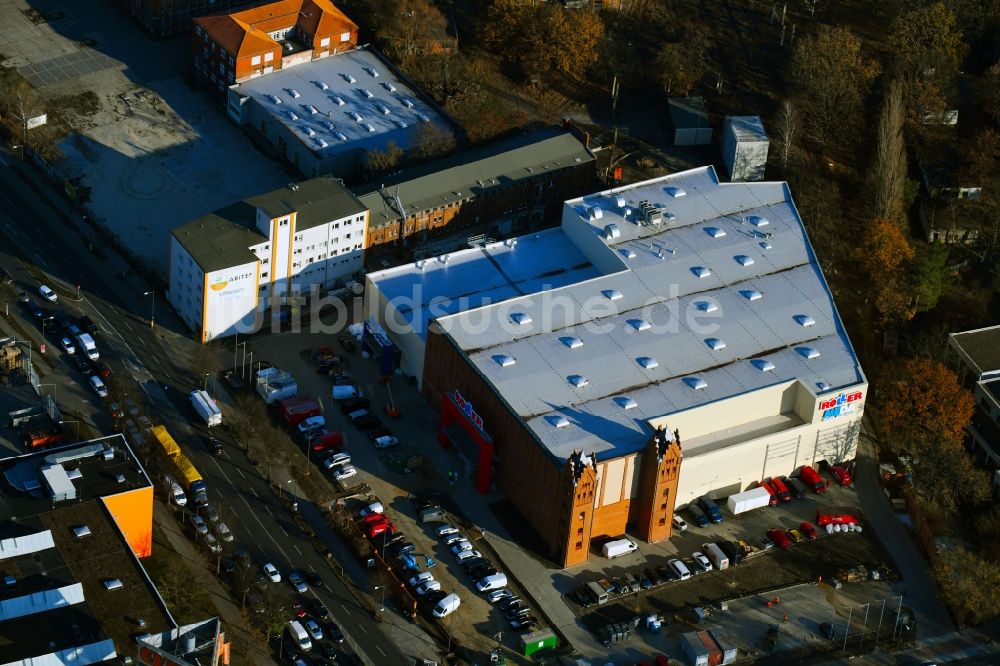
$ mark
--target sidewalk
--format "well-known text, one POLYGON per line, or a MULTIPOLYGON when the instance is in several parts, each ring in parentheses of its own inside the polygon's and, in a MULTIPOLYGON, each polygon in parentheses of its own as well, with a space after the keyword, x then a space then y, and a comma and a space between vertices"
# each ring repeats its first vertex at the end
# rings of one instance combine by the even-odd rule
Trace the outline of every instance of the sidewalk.
POLYGON ((855 480, 856 490, 865 518, 875 530, 879 540, 889 553, 898 568, 906 589, 903 603, 913 608, 920 624, 921 637, 931 637, 952 632, 955 628, 948 612, 937 596, 937 586, 930 572, 927 561, 910 535, 896 516, 882 491, 878 476, 877 458, 866 418, 859 440, 855 480))
MULTIPOLYGON (((172 547, 188 566, 195 568, 197 580, 192 582, 205 587, 222 621, 227 640, 231 643, 234 656, 247 653, 251 663, 257 666, 273 666, 275 663, 270 654, 249 631, 242 610, 235 605, 226 589, 222 585, 218 578, 204 569, 204 557, 195 544, 178 531, 177 523, 170 517, 166 508, 157 500, 155 504, 154 521, 164 534, 172 547)), ((234 665, 241 662, 233 660, 234 665)))

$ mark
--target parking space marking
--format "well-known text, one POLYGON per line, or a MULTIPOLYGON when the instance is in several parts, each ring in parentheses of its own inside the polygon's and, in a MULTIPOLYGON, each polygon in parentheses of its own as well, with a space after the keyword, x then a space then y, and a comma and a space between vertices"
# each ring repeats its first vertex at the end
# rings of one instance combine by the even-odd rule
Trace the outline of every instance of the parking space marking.
MULTIPOLYGON (((241 477, 245 480, 247 480, 247 478, 242 469, 240 468, 236 468, 241 477)), ((228 458, 228 452, 226 455, 227 455, 228 458)))
POLYGON ((382 649, 380 645, 376 644, 376 649, 384 656, 386 656, 386 654, 382 649))
MULTIPOLYGON (((270 508, 266 505, 264 505, 264 509, 273 517, 273 513, 270 508)), ((255 495, 256 497, 256 493, 254 493, 255 495)))
POLYGON ((363 625, 359 624, 358 627, 362 632, 363 633, 367 634, 367 632, 363 625))
MULTIPOLYGON (((255 498, 259 499, 259 496, 255 489, 251 487, 250 489, 253 494, 255 497, 255 498)), ((245 476, 244 478, 246 478, 245 476)))

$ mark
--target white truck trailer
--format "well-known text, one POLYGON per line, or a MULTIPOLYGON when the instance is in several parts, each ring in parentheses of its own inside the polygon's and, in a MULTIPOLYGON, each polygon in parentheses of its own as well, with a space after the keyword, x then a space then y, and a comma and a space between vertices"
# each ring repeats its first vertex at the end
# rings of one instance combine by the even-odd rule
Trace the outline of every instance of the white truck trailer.
POLYGON ((273 367, 260 369, 256 374, 256 388, 258 393, 267 404, 297 395, 298 388, 294 377, 289 373, 273 367))
POLYGON ((222 424, 222 415, 219 408, 206 391, 200 390, 195 390, 190 392, 190 399, 193 407, 209 428, 222 424))
POLYGON ((759 487, 729 496, 727 500, 727 505, 730 512, 735 516, 739 515, 748 511, 768 506, 770 501, 770 494, 764 487, 759 487))

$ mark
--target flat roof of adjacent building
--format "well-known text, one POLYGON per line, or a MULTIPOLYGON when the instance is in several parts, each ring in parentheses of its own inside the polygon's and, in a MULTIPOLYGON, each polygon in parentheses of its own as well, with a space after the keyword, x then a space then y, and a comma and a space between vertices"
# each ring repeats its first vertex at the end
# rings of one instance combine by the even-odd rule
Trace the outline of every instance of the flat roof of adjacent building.
POLYGON ((356 49, 280 70, 233 86, 235 91, 250 98, 274 119, 282 124, 318 157, 325 158, 350 150, 363 149, 383 149, 390 140, 405 150, 413 146, 417 129, 423 122, 432 122, 447 128, 447 122, 408 85, 398 78, 388 64, 365 45, 356 49))
POLYGON ((371 211, 369 227, 377 227, 389 224, 400 218, 395 199, 396 195, 407 214, 449 205, 542 174, 594 161, 594 156, 576 136, 560 128, 551 128, 480 147, 404 171, 393 177, 353 190, 371 211))
POLYGON ((1000 371, 1000 325, 950 334, 949 341, 952 347, 956 349, 972 369, 978 373, 980 379, 1000 371))
MULTIPOLYGON (((453 314, 435 315, 439 326, 554 457, 562 461, 576 449, 622 455, 641 450, 649 436, 645 421, 796 379, 818 396, 866 381, 785 183, 720 183, 710 166, 568 201, 564 209, 563 226, 546 239, 546 247, 561 248, 561 253, 540 253, 558 267, 566 253, 585 258, 591 267, 568 280, 535 280, 534 289, 479 308, 471 303, 453 314), (644 204, 663 218, 658 225, 636 222, 644 204)), ((463 277, 425 286, 424 302, 443 296, 451 298, 497 272, 489 250, 458 252, 463 277)), ((532 236, 519 238, 503 253, 508 264, 519 262, 518 252, 532 248, 532 236)), ((419 276, 413 266, 394 269, 397 275, 419 276)))
POLYGON ((760 116, 727 116, 726 121, 731 127, 738 141, 743 142, 755 142, 768 141, 768 136, 762 122, 760 116))
POLYGON ((364 212, 366 208, 336 178, 324 176, 294 184, 295 190, 288 186, 232 204, 174 229, 171 233, 205 273, 255 262, 258 257, 248 248, 268 240, 256 227, 257 207, 262 208, 275 218, 296 211, 296 230, 312 228, 333 220, 364 212))

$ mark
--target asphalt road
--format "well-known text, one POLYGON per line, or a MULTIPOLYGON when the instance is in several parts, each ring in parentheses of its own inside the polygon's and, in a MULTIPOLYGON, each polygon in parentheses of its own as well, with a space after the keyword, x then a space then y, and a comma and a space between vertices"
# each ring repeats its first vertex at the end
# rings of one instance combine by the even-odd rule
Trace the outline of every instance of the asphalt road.
MULTIPOLYGON (((332 617, 372 664, 409 664, 413 661, 401 654, 364 609, 359 607, 346 585, 331 571, 326 560, 318 554, 272 492, 260 472, 235 446, 227 446, 225 455, 213 458, 195 439, 194 415, 185 394, 199 382, 177 359, 180 351, 150 328, 146 313, 152 311, 151 300, 136 277, 123 281, 121 274, 109 268, 113 259, 93 253, 75 231, 69 229, 46 199, 27 187, 12 170, 13 156, 0 153, 0 234, 8 239, 0 249, 0 264, 13 274, 18 290, 26 288, 36 301, 47 307, 36 294, 39 283, 17 258, 43 272, 50 285, 71 291, 81 284, 81 301, 60 300, 57 306, 73 315, 89 314, 100 329, 97 340, 102 356, 116 372, 128 372, 138 380, 153 407, 146 413, 166 426, 205 478, 212 498, 236 537, 235 543, 247 547, 256 563, 272 562, 286 575, 291 568, 319 571, 327 585, 318 595, 331 610, 332 617)), ((46 379, 68 387, 80 387, 87 379, 63 360, 49 357, 53 370, 46 379)), ((95 424, 105 431, 110 423, 100 408, 96 396, 91 396, 95 424)), ((161 302, 158 322, 173 318, 161 302)))

